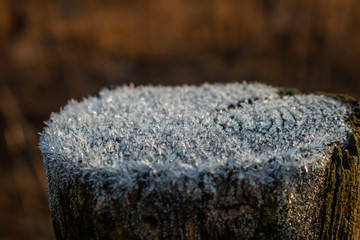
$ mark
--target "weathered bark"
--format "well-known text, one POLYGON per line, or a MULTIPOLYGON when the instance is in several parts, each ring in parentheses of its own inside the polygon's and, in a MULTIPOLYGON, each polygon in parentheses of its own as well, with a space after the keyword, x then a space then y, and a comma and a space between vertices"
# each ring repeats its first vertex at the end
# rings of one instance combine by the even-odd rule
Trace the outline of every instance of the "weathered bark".
MULTIPOLYGON (((48 162, 54 157, 44 152, 44 161, 46 169, 52 216, 57 239, 360 239, 360 197, 359 193, 360 155, 359 141, 360 137, 360 106, 357 101, 346 98, 333 96, 350 106, 351 112, 347 121, 351 125, 346 144, 333 145, 331 159, 322 167, 312 164, 299 167, 292 166, 288 167, 279 166, 276 170, 259 174, 269 174, 271 182, 264 182, 245 178, 239 179, 239 172, 248 170, 243 168, 233 169, 224 166, 220 174, 205 172, 198 175, 195 187, 190 185, 195 184, 192 179, 185 177, 173 182, 162 182, 154 186, 153 179, 149 174, 137 175, 135 186, 115 189, 113 181, 117 181, 116 172, 110 172, 105 169, 93 169, 79 170, 77 165, 64 159, 48 162), (204 190, 209 178, 214 185, 214 191, 204 190), (69 175, 68 170, 73 168, 74 172, 69 175)), ((270 169, 272 162, 271 158, 265 165, 262 169, 270 169)), ((281 94, 294 95, 294 91, 284 90, 281 94)), ((239 107, 241 102, 228 106, 228 109, 239 107)), ((251 168, 257 169, 256 163, 251 168)))
POLYGON ((353 112, 347 121, 351 124, 353 132, 348 134, 348 145, 344 148, 337 147, 333 153, 330 164, 327 168, 326 183, 326 187, 324 191, 324 203, 322 210, 321 230, 320 235, 321 239, 360 239, 360 193, 359 189, 360 179, 360 147, 359 143, 360 139, 360 103, 348 97, 338 97, 340 100, 349 102, 353 107, 353 112))

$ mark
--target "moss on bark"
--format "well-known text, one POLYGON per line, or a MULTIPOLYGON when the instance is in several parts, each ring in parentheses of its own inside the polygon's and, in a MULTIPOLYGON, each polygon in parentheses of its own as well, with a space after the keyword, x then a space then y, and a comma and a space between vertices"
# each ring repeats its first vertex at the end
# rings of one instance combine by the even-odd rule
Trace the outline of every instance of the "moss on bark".
POLYGON ((346 96, 339 96, 338 99, 350 104, 354 110, 348 121, 352 128, 352 132, 348 132, 348 143, 344 148, 337 147, 332 155, 330 164, 327 168, 327 176, 326 187, 324 193, 324 203, 322 215, 322 223, 320 239, 360 239, 360 197, 359 193, 360 173, 360 149, 359 145, 360 137, 360 104, 355 100, 346 96))

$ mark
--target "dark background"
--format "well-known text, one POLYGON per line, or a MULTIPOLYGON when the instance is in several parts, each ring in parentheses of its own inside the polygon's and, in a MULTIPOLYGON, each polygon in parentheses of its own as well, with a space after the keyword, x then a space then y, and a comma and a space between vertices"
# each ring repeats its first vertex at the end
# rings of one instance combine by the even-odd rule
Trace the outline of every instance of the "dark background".
POLYGON ((355 0, 192 0, 56 0, 0 0, 0 224, 0 239, 52 239, 53 235, 47 203, 45 180, 40 152, 37 148, 38 136, 51 112, 57 111, 72 98, 80 99, 84 96, 97 93, 99 89, 123 84, 199 84, 205 82, 251 81, 255 80, 280 86, 295 87, 305 91, 322 91, 349 94, 360 99, 360 1, 355 0))

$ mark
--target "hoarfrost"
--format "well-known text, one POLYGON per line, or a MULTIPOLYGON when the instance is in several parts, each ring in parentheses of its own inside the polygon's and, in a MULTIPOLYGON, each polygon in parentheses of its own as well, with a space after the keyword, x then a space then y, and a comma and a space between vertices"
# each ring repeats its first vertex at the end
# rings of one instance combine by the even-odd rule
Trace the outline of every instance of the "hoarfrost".
POLYGON ((46 128, 41 134, 40 148, 44 156, 47 175, 55 171, 71 181, 71 175, 80 171, 84 175, 89 173, 96 186, 105 178, 111 181, 113 190, 134 187, 139 179, 151 179, 150 191, 154 186, 165 186, 185 178, 195 181, 193 185, 187 183, 186 190, 196 195, 194 188, 200 175, 207 191, 216 191, 207 176, 224 174, 232 170, 239 180, 246 178, 270 185, 275 175, 288 168, 308 169, 324 166, 330 157, 334 144, 342 144, 346 142, 346 131, 352 131, 346 120, 351 111, 348 106, 332 98, 319 95, 305 95, 281 96, 278 89, 260 84, 234 83, 212 85, 167 87, 142 86, 135 88, 123 86, 113 90, 102 90, 98 97, 90 97, 80 102, 72 101, 59 112, 52 114, 46 128))

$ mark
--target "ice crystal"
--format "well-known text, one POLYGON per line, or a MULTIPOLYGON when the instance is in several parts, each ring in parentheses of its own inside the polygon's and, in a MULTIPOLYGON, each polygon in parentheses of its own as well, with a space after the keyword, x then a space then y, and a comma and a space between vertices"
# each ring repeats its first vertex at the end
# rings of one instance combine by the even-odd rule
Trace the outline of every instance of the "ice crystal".
POLYGON ((52 171, 57 171, 65 178, 77 172, 89 173, 93 177, 94 185, 101 185, 103 177, 111 180, 113 189, 134 187, 139 179, 151 179, 150 189, 155 186, 163 186, 188 178, 186 189, 196 196, 195 186, 199 175, 208 191, 216 191, 207 176, 220 175, 232 170, 239 180, 246 178, 266 184, 271 182, 281 169, 294 168, 308 169, 325 164, 331 154, 334 144, 346 143, 346 132, 351 130, 346 121, 350 111, 348 106, 332 98, 319 95, 305 95, 281 96, 278 89, 257 83, 232 83, 230 84, 206 84, 199 86, 180 86, 176 87, 150 86, 133 87, 123 86, 113 90, 102 90, 98 97, 89 97, 80 102, 72 101, 59 112, 52 114, 46 128, 41 134, 40 148, 44 156, 47 175, 52 171))

